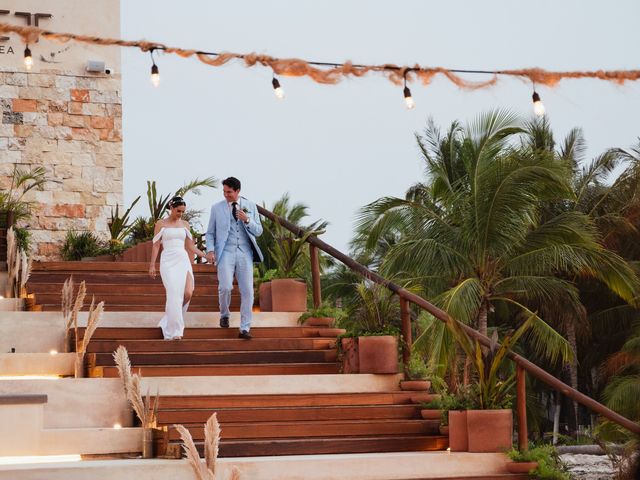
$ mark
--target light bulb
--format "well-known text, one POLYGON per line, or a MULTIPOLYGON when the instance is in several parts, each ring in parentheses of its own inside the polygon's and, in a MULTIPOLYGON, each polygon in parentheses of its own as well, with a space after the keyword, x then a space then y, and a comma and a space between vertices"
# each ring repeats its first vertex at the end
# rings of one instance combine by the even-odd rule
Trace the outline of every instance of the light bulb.
POLYGON ((115 423, 113 426, 113 429, 121 429, 122 427, 123 426, 119 423, 115 423))
POLYGON ((150 80, 154 87, 158 87, 160 83, 160 80, 159 69, 157 65, 153 64, 151 70, 151 76, 150 80))
POLYGON ((409 88, 405 86, 404 89, 404 99, 407 109, 411 109, 415 108, 415 103, 411 95, 411 93, 409 88))
POLYGON ((31 70, 31 69, 33 65, 33 60, 32 56, 31 51, 28 46, 25 48, 24 55, 24 63, 26 70, 31 70))
POLYGON ((49 351, 50 355, 57 355, 58 353, 58 351, 54 349, 53 349, 49 351))
POLYGON ((543 103, 542 102, 538 93, 534 91, 533 95, 532 96, 534 109, 534 113, 538 116, 543 116, 545 113, 545 108, 543 103))
POLYGON ((272 84, 274 89, 274 93, 277 98, 281 100, 284 99, 284 91, 281 86, 277 78, 274 77, 272 80, 272 84))

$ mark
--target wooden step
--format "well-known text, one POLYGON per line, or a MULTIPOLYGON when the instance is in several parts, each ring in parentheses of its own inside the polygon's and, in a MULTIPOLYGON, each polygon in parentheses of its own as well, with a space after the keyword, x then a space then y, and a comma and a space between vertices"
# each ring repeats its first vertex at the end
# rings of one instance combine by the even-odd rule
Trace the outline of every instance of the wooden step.
MULTIPOLYGON (((147 294, 129 293, 121 289, 121 291, 110 293, 95 294, 95 302, 104 301, 107 307, 114 305, 156 305, 160 304, 164 307, 166 299, 164 292, 156 294, 147 294)), ((218 309, 218 295, 213 293, 207 294, 203 294, 192 297, 190 306, 210 306, 213 310, 218 309)), ((58 304, 61 300, 61 293, 40 293, 36 292, 36 300, 38 304, 49 305, 58 304)), ((239 303, 239 295, 232 295, 231 302, 239 303)), ((90 304, 92 293, 89 293, 85 302, 90 304)))
MULTIPOLYGON (((165 306, 163 301, 162 305, 128 305, 110 304, 105 307, 106 310, 112 312, 156 312, 160 313, 165 311, 165 306)), ((189 312, 198 312, 205 313, 218 311, 218 307, 211 305, 194 305, 189 308, 189 312)), ((61 312, 61 304, 44 304, 36 303, 45 312, 61 312)), ((238 301, 237 305, 231 304, 230 311, 237 312, 240 310, 240 304, 238 301)), ((85 304, 81 311, 85 312, 89 310, 89 306, 85 304)))
MULTIPOLYGON (((215 409, 219 423, 281 422, 301 422, 329 420, 369 420, 392 419, 420 419, 420 406, 408 404, 409 405, 369 405, 347 406, 341 405, 306 407, 287 407, 275 408, 271 407, 249 408, 237 408, 215 409)), ((159 422, 164 425, 181 424, 204 424, 214 411, 210 409, 166 409, 161 397, 158 415, 159 422)))
MULTIPOLYGON (((338 420, 316 421, 281 422, 220 423, 223 441, 242 439, 334 437, 357 436, 392 435, 438 435, 439 420, 370 419, 368 420, 338 420)), ((184 424, 183 426, 189 430, 194 440, 204 440, 204 431, 203 424, 198 424, 184 424)), ((177 430, 172 426, 169 430, 169 440, 179 440, 180 436, 177 430)))
MULTIPOLYGON (((130 361, 133 366, 160 365, 189 365, 260 364, 287 363, 302 363, 337 362, 337 353, 335 349, 330 350, 295 350, 273 351, 199 352, 134 353, 129 355, 130 361)), ((87 360, 91 366, 111 366, 115 364, 112 353, 88 354, 87 360)))
MULTIPOLYGON (((164 409, 197 409, 216 410, 224 408, 282 407, 294 407, 333 406, 337 405, 350 406, 391 405, 411 405, 415 392, 399 391, 387 392, 345 393, 258 395, 232 395, 198 396, 161 396, 159 408, 164 409)), ((425 393, 424 394, 427 401, 435 397, 434 394, 425 393)))
MULTIPOLYGON (((121 345, 125 347, 130 354, 141 352, 180 352, 245 351, 256 350, 260 351, 275 350, 323 350, 335 347, 335 338, 254 338, 248 342, 243 339, 236 338, 214 339, 184 339, 177 341, 173 341, 168 346, 166 340, 100 340, 93 337, 88 347, 88 353, 113 353, 121 345)), ((255 327, 254 332, 260 327, 255 327)))
MULTIPOLYGON (((250 330, 254 339, 263 338, 335 338, 346 330, 318 327, 255 327, 250 330)), ((163 338, 161 328, 131 328, 104 327, 96 329, 92 337, 92 341, 97 340, 158 340, 163 338)), ((234 328, 220 328, 216 325, 212 328, 185 328, 183 339, 237 339, 238 331, 234 328)), ((83 339, 85 328, 82 327, 79 330, 79 338, 83 339)), ((171 342, 181 342, 181 340, 171 342)))
MULTIPOLYGON (((387 436, 337 437, 286 439, 257 439, 228 441, 222 440, 220 447, 220 457, 229 457, 296 455, 383 452, 445 450, 448 446, 448 438, 443 436, 411 435, 391 435, 387 436)), ((203 452, 203 443, 199 442, 196 445, 202 456, 203 452)))
MULTIPOLYGON (((133 282, 140 285, 155 285, 162 286, 161 276, 158 276, 154 279, 145 273, 133 272, 37 272, 31 274, 28 283, 32 288, 40 288, 45 285, 60 285, 71 276, 73 276, 74 281, 77 285, 84 280, 86 284, 97 285, 108 284, 129 285, 133 282)), ((218 285, 216 274, 208 273, 194 273, 194 277, 196 286, 201 285, 218 285)))
MULTIPOLYGON (((288 363, 286 364, 278 364, 218 365, 182 365, 178 366, 168 365, 161 365, 138 367, 132 367, 132 373, 140 373, 145 377, 184 376, 206 376, 253 375, 272 375, 337 374, 340 367, 338 363, 288 363)), ((88 377, 105 377, 114 378, 119 377, 117 367, 105 366, 87 368, 88 377)))
MULTIPOLYGON (((66 261, 48 262, 34 262, 32 268, 32 272, 88 272, 137 272, 146 274, 150 265, 146 262, 100 262, 78 261, 66 261)), ((216 269, 214 265, 206 264, 192 264, 194 273, 215 273, 216 269)))
MULTIPOLYGON (((88 295, 94 294, 97 295, 114 294, 116 292, 128 295, 138 294, 136 295, 160 295, 165 296, 165 288, 161 283, 147 284, 135 283, 137 284, 114 283, 86 283, 86 291, 88 295)), ((40 295, 48 294, 61 295, 61 283, 36 283, 31 285, 31 292, 40 295)), ((214 290, 212 285, 204 284, 198 284, 196 281, 194 296, 209 296, 213 294, 217 295, 217 283, 214 290)), ((231 294, 238 296, 239 292, 236 286, 231 294)))

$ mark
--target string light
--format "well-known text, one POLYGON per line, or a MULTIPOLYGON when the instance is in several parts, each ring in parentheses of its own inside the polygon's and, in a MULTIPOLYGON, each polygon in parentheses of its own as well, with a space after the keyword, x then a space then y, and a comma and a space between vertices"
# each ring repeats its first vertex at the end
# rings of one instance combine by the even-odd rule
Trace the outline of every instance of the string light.
POLYGON ((406 83, 406 75, 405 73, 404 82, 404 89, 403 91, 405 104, 408 110, 409 109, 410 110, 415 108, 415 102, 411 94, 411 92, 406 83))
POLYGON ((280 84, 279 80, 274 76, 272 80, 272 84, 274 91, 275 96, 280 100, 283 100, 285 95, 283 89, 280 84))
POLYGON ((537 116, 543 116, 545 113, 545 109, 544 105, 541 100, 539 95, 534 89, 532 97, 534 112, 537 116))
POLYGON ((26 70, 30 71, 33 65, 33 60, 31 50, 30 50, 28 45, 27 45, 24 51, 24 63, 26 70))
POLYGON ((159 69, 157 65, 155 63, 153 55, 154 49, 150 49, 150 55, 152 60, 151 75, 150 80, 154 87, 158 87, 160 83, 160 78, 159 69))

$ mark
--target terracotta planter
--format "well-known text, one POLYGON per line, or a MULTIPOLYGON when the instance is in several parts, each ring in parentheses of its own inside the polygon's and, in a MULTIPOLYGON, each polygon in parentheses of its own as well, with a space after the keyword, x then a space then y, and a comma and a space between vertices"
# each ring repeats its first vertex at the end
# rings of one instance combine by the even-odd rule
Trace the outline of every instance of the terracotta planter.
POLYGON ((357 338, 348 337, 341 339, 341 351, 342 373, 349 374, 359 373, 359 359, 357 338))
POLYGON ((271 293, 272 311, 279 312, 303 312, 307 310, 307 287, 305 282, 293 279, 275 279, 271 281, 271 293))
POLYGON ((400 386, 401 390, 406 391, 428 391, 431 385, 431 382, 427 380, 405 380, 400 382, 400 386))
POLYGON ((468 444, 469 452, 479 453, 498 452, 506 451, 512 447, 513 419, 513 414, 511 409, 499 409, 497 410, 471 410, 467 411, 468 444))
POLYGON ((388 335, 382 336, 362 336, 358 338, 360 373, 389 374, 393 374, 398 373, 398 341, 397 337, 388 335))
POLYGON ((448 412, 449 426, 449 448, 453 451, 469 451, 468 444, 467 411, 456 411, 452 410, 448 412))
POLYGON ((151 258, 151 253, 153 246, 153 242, 150 240, 145 242, 140 243, 126 250, 118 257, 118 261, 129 262, 150 262, 151 258))
POLYGON ((528 473, 532 470, 536 469, 538 466, 538 462, 508 462, 506 465, 507 470, 511 473, 518 474, 523 474, 528 473))
POLYGON ((335 323, 335 319, 330 317, 308 317, 304 322, 304 326, 328 327, 332 327, 335 323))
POLYGON ((422 409, 421 412, 421 416, 423 419, 432 420, 440 420, 442 414, 442 410, 436 409, 422 409))
POLYGON ((259 301, 260 311, 268 312, 273 311, 272 307, 271 286, 271 282, 262 282, 259 287, 259 301))
POLYGON ((114 256, 109 254, 104 254, 106 255, 101 255, 93 257, 83 257, 82 256, 81 261, 92 262, 111 262, 115 261, 115 257, 114 256))

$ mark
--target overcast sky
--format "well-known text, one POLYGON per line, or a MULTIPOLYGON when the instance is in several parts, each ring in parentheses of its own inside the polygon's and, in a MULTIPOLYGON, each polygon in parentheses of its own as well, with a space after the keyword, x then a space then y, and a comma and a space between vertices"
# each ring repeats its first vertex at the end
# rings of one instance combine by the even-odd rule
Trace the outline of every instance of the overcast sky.
MULTIPOLYGON (((122 49, 125 204, 143 194, 138 213, 146 213, 146 179, 156 179, 160 192, 169 193, 193 178, 237 176, 243 182, 243 195, 268 207, 285 192, 309 206, 310 219, 323 218, 331 223, 323 239, 345 251, 352 234, 355 211, 384 194, 402 196, 409 185, 421 179, 422 168, 413 133, 422 131, 430 115, 444 130, 452 120, 467 121, 483 111, 499 107, 531 115, 531 85, 515 79, 501 79, 494 88, 472 92, 461 90, 442 78, 428 86, 410 85, 417 107, 410 112, 403 106, 402 89, 376 74, 331 86, 319 85, 306 78, 280 78, 287 98, 278 102, 271 87, 271 71, 263 67, 245 68, 241 63, 213 69, 194 60, 160 54, 161 87, 155 88, 149 83, 150 57, 132 49, 122 49)), ((597 1, 590 0, 519 2, 514 0, 397 2, 364 0, 279 0, 247 2, 136 0, 121 3, 122 36, 127 39, 147 39, 175 46, 213 51, 256 52, 275 56, 337 62, 416 64, 468 69, 539 68, 557 70, 638 69, 640 2, 636 0, 597 1)), ((589 80, 567 80, 552 89, 540 85, 538 89, 558 139, 575 126, 584 128, 590 158, 610 146, 630 147, 640 134, 640 83, 621 85, 589 80)), ((222 198, 221 190, 207 190, 202 197, 186 197, 191 206, 208 209, 202 220, 206 226, 209 205, 222 198)))

